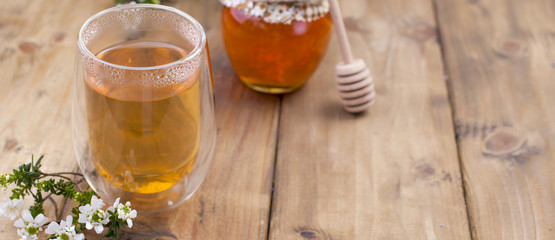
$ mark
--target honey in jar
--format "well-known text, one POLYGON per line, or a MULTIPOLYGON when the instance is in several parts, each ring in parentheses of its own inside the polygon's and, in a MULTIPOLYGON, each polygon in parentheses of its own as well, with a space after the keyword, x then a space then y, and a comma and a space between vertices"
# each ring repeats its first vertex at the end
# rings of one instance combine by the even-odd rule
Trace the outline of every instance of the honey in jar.
POLYGON ((326 51, 329 42, 332 23, 328 13, 329 9, 328 4, 325 0, 295 1, 272 2, 239 0, 221 0, 224 7, 222 11, 222 26, 223 38, 228 56, 240 80, 249 87, 260 92, 277 94, 291 92, 301 87, 317 68, 326 51))

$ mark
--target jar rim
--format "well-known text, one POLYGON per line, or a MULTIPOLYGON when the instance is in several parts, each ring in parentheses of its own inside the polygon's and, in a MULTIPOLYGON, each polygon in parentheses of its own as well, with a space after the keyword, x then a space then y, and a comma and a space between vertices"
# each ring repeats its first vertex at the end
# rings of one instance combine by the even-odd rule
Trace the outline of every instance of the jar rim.
POLYGON ((329 4, 327 0, 219 0, 223 5, 227 7, 240 9, 247 15, 253 17, 261 17, 265 22, 272 23, 278 23, 291 24, 292 21, 297 21, 310 22, 324 17, 329 11, 329 4))

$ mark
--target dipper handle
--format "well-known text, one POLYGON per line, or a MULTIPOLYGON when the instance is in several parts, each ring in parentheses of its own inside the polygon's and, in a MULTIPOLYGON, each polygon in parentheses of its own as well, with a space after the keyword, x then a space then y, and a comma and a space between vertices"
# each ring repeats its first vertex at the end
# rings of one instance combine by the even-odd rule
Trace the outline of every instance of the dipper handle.
POLYGON ((330 5, 330 10, 337 38, 340 46, 343 62, 337 64, 336 69, 336 85, 342 102, 346 111, 353 113, 363 112, 375 103, 375 93, 374 86, 370 72, 363 60, 359 59, 353 59, 343 20, 337 0, 328 0, 330 5))

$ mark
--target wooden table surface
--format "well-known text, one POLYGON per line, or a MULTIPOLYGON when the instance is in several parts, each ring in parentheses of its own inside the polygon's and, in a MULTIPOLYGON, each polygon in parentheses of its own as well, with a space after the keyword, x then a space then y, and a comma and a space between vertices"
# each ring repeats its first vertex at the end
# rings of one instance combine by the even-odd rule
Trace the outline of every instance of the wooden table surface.
MULTIPOLYGON (((377 92, 377 103, 365 114, 351 115, 342 110, 334 85, 334 66, 341 59, 336 40, 332 40, 325 59, 306 85, 295 93, 282 96, 265 95, 250 90, 238 81, 224 50, 220 30, 220 3, 216 0, 174 0, 168 4, 191 14, 205 26, 211 51, 215 86, 218 135, 216 151, 209 174, 197 193, 177 210, 156 216, 139 217, 132 231, 126 232, 123 239, 479 239, 555 239, 555 88, 555 0, 344 0, 340 2, 355 55, 365 60, 371 68, 377 92)), ((29 160, 32 154, 46 153, 45 167, 47 171, 77 170, 71 135, 70 106, 77 32, 88 16, 113 5, 112 0, 0 0, 0 170, 5 172, 29 160)), ((16 230, 8 220, 0 220, 0 239, 17 239, 16 230)), ((58 200, 58 214, 67 211, 58 200)), ((55 211, 54 204, 47 204, 47 211, 55 211)))

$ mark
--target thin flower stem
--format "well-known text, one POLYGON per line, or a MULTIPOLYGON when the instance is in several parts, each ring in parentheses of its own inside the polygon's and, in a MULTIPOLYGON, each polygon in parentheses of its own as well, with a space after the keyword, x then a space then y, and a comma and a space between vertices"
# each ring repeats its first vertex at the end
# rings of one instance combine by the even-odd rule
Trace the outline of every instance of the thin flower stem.
MULTIPOLYGON (((52 198, 49 196, 53 193, 50 193, 47 197, 46 199, 49 199, 53 205, 54 207, 55 217, 56 215, 56 221, 59 222, 61 217, 62 212, 61 211, 58 215, 58 207, 56 201, 52 198)), ((67 199, 64 200, 67 201, 67 199)))
POLYGON ((62 175, 72 175, 77 176, 84 177, 83 174, 79 173, 71 172, 66 172, 50 173, 46 173, 39 170, 37 172, 43 176, 39 177, 39 179, 41 179, 45 177, 57 177, 68 180, 69 181, 74 181, 70 178, 62 175))
POLYGON ((34 201, 39 201, 39 200, 38 196, 31 191, 28 192, 33 196, 33 198, 36 200, 34 201))
POLYGON ((37 179, 42 179, 46 177, 57 177, 70 181, 72 181, 72 179, 61 175, 51 174, 46 174, 40 173, 44 175, 40 177, 37 179))
POLYGON ((39 170, 38 173, 48 176, 60 176, 65 174, 66 175, 73 175, 83 177, 84 175, 80 173, 72 172, 66 172, 50 173, 45 173, 39 170))
POLYGON ((52 199, 50 198, 53 193, 48 193, 48 195, 42 199, 41 203, 45 203, 44 202, 49 199, 52 199))

